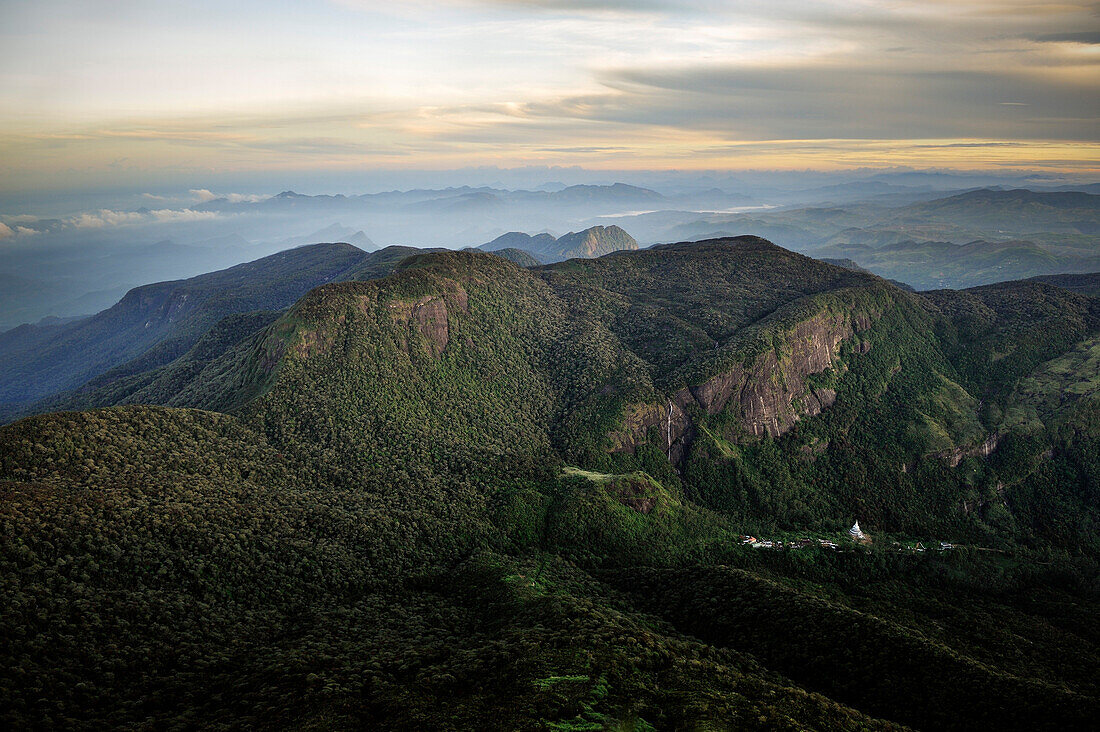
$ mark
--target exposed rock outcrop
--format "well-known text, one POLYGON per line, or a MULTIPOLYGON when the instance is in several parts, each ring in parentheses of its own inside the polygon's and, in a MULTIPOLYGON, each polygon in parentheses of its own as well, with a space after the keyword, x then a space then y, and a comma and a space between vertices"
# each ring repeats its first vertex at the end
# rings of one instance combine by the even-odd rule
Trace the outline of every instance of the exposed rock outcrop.
MULTIPOLYGON (((448 306, 463 313, 468 312, 468 295, 459 283, 449 282, 445 294, 425 296, 413 301, 397 301, 389 304, 391 316, 400 327, 406 327, 417 332, 424 340, 433 356, 439 357, 450 342, 450 321, 451 311, 448 306)), ((406 351, 410 348, 407 336, 403 344, 406 351)))
POLYGON ((1001 433, 993 433, 985 440, 977 446, 969 447, 961 447, 953 450, 937 453, 935 457, 946 461, 950 467, 955 468, 961 463, 963 459, 970 457, 987 457, 995 451, 1002 437, 1001 433))
POLYGON ((682 397, 680 392, 664 405, 656 404, 642 404, 629 406, 624 416, 623 429, 609 433, 611 452, 633 452, 641 444, 646 442, 648 433, 651 428, 656 428, 663 441, 661 445, 666 451, 674 464, 678 464, 682 458, 687 446, 694 437, 694 424, 679 401, 682 397))
MULTIPOLYGON (((632 451, 645 440, 649 429, 657 427, 673 463, 679 462, 695 434, 695 426, 689 414, 693 406, 710 415, 732 410, 737 414, 743 433, 757 437, 783 435, 801 418, 819 414, 836 402, 836 391, 829 388, 812 388, 807 382, 808 376, 826 371, 836 362, 842 342, 871 326, 869 315, 822 312, 795 325, 784 337, 786 348, 779 354, 774 350, 762 353, 748 366, 735 366, 699 384, 683 388, 673 394, 668 404, 639 404, 627 408, 622 429, 609 434, 612 452, 632 451)), ((861 340, 853 353, 867 353, 861 340)), ((735 441, 741 435, 725 435, 735 441)))

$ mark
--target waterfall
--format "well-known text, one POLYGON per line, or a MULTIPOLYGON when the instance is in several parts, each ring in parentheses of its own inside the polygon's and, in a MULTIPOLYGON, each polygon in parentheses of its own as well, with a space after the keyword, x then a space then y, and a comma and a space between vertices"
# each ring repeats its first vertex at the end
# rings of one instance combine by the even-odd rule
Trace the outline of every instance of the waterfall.
POLYGON ((671 462, 671 449, 672 445, 671 428, 672 406, 672 402, 669 398, 668 405, 667 430, 666 428, 668 448, 668 457, 671 462))

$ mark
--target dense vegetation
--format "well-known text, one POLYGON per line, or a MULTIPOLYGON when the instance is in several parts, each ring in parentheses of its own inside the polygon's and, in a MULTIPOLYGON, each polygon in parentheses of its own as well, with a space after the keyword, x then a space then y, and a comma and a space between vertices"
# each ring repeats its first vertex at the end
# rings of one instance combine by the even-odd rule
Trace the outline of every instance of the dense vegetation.
POLYGON ((1084 729, 1100 710, 1094 670, 1098 659, 1100 455, 1100 302, 1033 282, 920 296, 871 275, 825 264, 750 238, 657 248, 527 269, 498 256, 469 252, 419 254, 394 263, 391 277, 323 284, 281 314, 263 311, 225 317, 178 360, 88 389, 89 405, 132 405, 30 417, 0 429, 0 615, 0 715, 13 726, 529 729, 1084 729), (740 542, 743 534, 837 540, 842 548, 752 549, 740 542), (917 540, 960 542, 950 552, 915 552, 894 547, 917 540), (866 545, 841 538, 855 517, 872 536, 866 545))
POLYGON ((114 307, 58 330, 55 326, 40 334, 41 326, 22 326, 0 337, 0 419, 58 391, 76 387, 110 369, 126 364, 120 375, 128 375, 166 364, 188 350, 205 332, 225 316, 236 313, 288 307, 310 289, 337 278, 368 255, 348 244, 319 244, 294 249, 231 268, 185 280, 153 284, 133 289, 114 307))
POLYGON ((1039 276, 1030 279, 1047 283, 1092 297, 1100 297, 1100 271, 1081 274, 1064 274, 1039 276))
POLYGON ((522 267, 532 267, 537 266, 542 263, 526 250, 509 247, 492 251, 493 253, 515 263, 522 267))

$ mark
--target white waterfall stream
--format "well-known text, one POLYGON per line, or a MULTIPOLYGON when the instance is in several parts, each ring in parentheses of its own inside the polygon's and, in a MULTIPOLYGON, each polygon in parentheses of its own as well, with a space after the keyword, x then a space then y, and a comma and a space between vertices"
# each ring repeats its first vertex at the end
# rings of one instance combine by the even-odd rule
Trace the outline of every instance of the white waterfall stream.
POLYGON ((668 448, 668 456, 671 461, 671 450, 672 444, 671 429, 672 407, 672 402, 669 398, 668 405, 667 427, 666 431, 668 448))

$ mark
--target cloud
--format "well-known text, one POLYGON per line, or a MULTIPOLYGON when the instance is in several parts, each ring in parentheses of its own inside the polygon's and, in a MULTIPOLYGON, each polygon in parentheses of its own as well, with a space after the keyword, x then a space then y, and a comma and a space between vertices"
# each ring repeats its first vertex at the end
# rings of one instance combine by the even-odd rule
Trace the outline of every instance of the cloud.
POLYGON ((198 202, 203 203, 222 198, 226 199, 229 203, 252 203, 265 200, 269 197, 262 194, 244 194, 238 193, 216 194, 207 189, 192 189, 188 191, 198 202))
POLYGON ((618 152, 624 152, 629 150, 629 148, 610 146, 605 146, 601 147, 595 146, 579 147, 553 147, 537 148, 537 152, 575 153, 580 154, 618 152))
POLYGON ((658 12, 682 12, 697 8, 701 5, 715 5, 704 0, 488 0, 404 0, 400 3, 380 2, 376 0, 334 0, 339 5, 364 10, 402 14, 408 14, 434 10, 447 5, 467 10, 480 9, 491 11, 505 10, 562 13, 638 14, 658 12))
POLYGON ((170 223, 207 220, 217 218, 216 212, 196 211, 188 209, 162 209, 138 212, 129 212, 105 209, 101 209, 94 213, 84 213, 67 220, 72 227, 90 229, 148 223, 170 223))
MULTIPOLYGON (((0 94, 0 109, 22 109, 24 95, 33 108, 19 114, 46 124, 0 124, 0 187, 22 186, 30 174, 59 186, 77 175, 92 181, 149 180, 148 172, 214 184, 209 170, 242 172, 463 166, 481 162, 518 165, 541 162, 636 166, 642 157, 654 167, 679 166, 691 150, 714 149, 749 141, 786 140, 793 152, 803 140, 964 140, 1097 141, 1100 91, 1095 6, 1087 0, 891 0, 438 0, 342 0, 366 12, 314 7, 310 33, 302 35, 297 18, 273 9, 262 28, 205 20, 202 59, 193 56, 193 46, 168 33, 151 52, 122 18, 114 31, 135 41, 121 50, 102 36, 74 45, 74 32, 53 34, 57 48, 30 44, 25 55, 10 51, 10 76, 42 91, 39 95, 0 94), (78 67, 70 47, 101 62, 76 77, 63 70, 78 67), (86 81, 100 76, 118 81, 89 96, 86 81), (143 117, 119 117, 119 109, 146 109, 143 117), (270 47, 291 48, 292 53, 269 55, 270 47), (287 36, 270 33, 284 22, 287 36)), ((249 202, 263 197, 202 189, 191 191, 192 201, 249 202)), ((181 199, 169 198, 150 207, 184 206, 181 199)), ((866 162, 878 164, 893 153, 884 152, 866 162)))
POLYGON ((196 211, 188 209, 177 210, 173 209, 162 209, 150 211, 149 214, 156 222, 176 222, 189 221, 210 220, 217 217, 217 213, 206 211, 196 211))
POLYGON ((71 219, 70 223, 76 228, 100 228, 140 222, 146 220, 145 215, 137 212, 124 212, 105 209, 101 209, 96 213, 83 213, 71 219))
POLYGON ((4 220, 5 223, 12 224, 32 224, 39 221, 39 217, 32 215, 23 214, 19 215, 9 215, 0 217, 4 220))
POLYGON ((1084 31, 1082 32, 1068 32, 1037 34, 1031 35, 1026 37, 1031 40, 1042 43, 1070 43, 1090 45, 1100 45, 1100 31, 1084 31))
POLYGON ((871 138, 889 140, 945 138, 1096 140, 1096 82, 1089 77, 1048 78, 1023 69, 980 68, 955 70, 915 69, 903 63, 870 65, 843 60, 771 65, 703 64, 674 68, 641 67, 607 72, 602 79, 613 91, 599 105, 587 100, 585 117, 622 123, 676 126, 744 140, 774 139, 871 138))
POLYGON ((153 194, 149 193, 142 193, 141 196, 142 198, 155 201, 163 201, 167 200, 166 197, 153 194))
POLYGON ((16 235, 15 234, 12 229, 5 224, 0 221, 0 240, 16 235))

